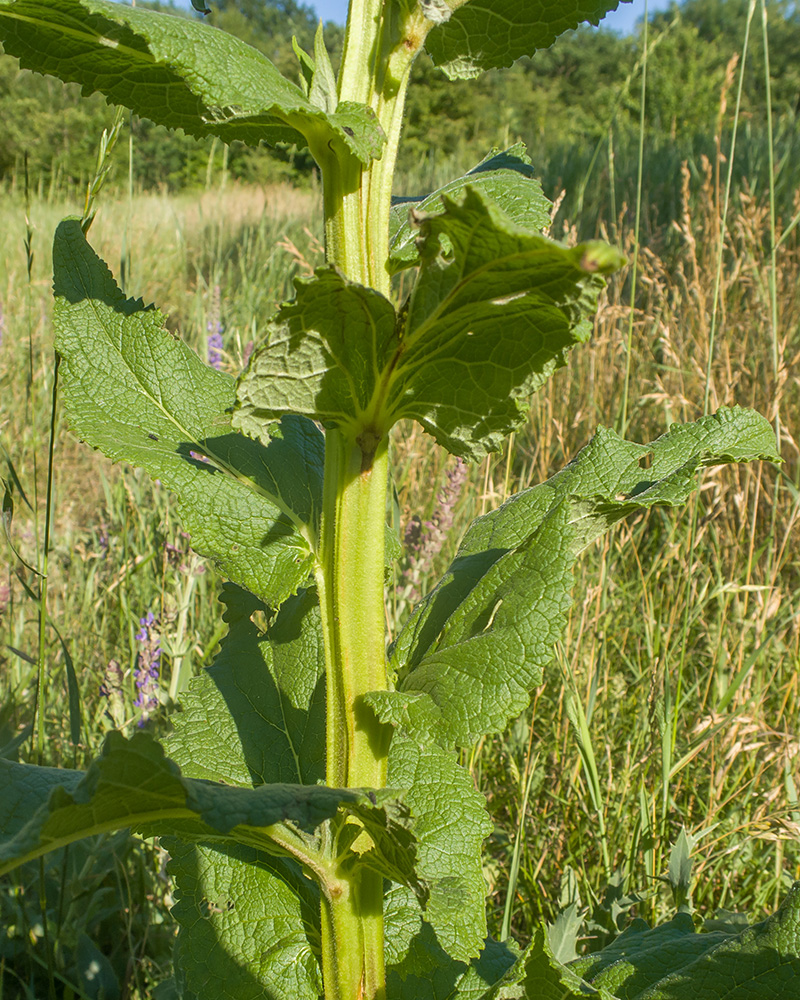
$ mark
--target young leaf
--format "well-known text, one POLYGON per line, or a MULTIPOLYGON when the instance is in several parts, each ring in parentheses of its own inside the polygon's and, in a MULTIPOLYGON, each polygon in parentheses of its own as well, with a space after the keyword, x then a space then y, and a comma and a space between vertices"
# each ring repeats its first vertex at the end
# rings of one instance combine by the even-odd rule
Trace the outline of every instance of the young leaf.
POLYGON ((517 0, 470 0, 457 8, 448 19, 442 21, 427 35, 426 48, 435 63, 452 79, 476 77, 487 69, 509 66, 524 55, 532 56, 537 49, 547 48, 561 34, 585 21, 595 24, 610 11, 616 10, 620 0, 542 0, 535 4, 522 3, 517 0))
POLYGON ((212 134, 227 142, 240 141, 247 144, 294 142, 328 153, 328 143, 349 151, 364 163, 380 156, 385 138, 370 108, 352 104, 328 114, 312 104, 299 87, 284 78, 266 56, 233 36, 193 20, 101 0, 0 0, 0 38, 7 53, 17 56, 24 67, 82 84, 85 94, 100 90, 111 102, 129 107, 137 114, 172 129, 179 128, 198 139, 212 134))
POLYGON ((315 34, 314 45, 314 72, 310 87, 309 98, 311 104, 319 108, 329 115, 335 113, 338 101, 336 79, 325 43, 322 22, 320 21, 315 34))
POLYGON ((81 437, 113 459, 139 465, 178 495, 180 511, 196 550, 217 560, 225 574, 275 606, 305 583, 313 566, 321 491, 324 444, 321 433, 307 420, 290 416, 274 429, 266 447, 232 432, 229 413, 234 399, 234 378, 207 366, 187 347, 168 333, 160 313, 122 295, 105 264, 91 250, 76 219, 60 224, 54 242, 56 346, 62 357, 61 372, 66 409, 73 428, 81 437))
POLYGON ((300 45, 296 37, 292 35, 292 47, 300 67, 300 85, 306 97, 308 97, 313 80, 315 69, 315 62, 312 56, 306 52, 300 45))
POLYGON ((390 302, 377 292, 347 281, 337 270, 323 267, 317 270, 313 278, 296 279, 296 299, 281 309, 269 330, 266 345, 255 352, 240 382, 234 424, 249 434, 256 434, 265 419, 273 419, 287 413, 300 413, 339 428, 352 427, 357 434, 371 420, 381 372, 388 366, 397 344, 394 309, 390 302))
POLYGON ((588 319, 603 283, 599 275, 613 272, 624 262, 622 256, 602 243, 585 244, 569 249, 517 226, 476 191, 468 188, 460 203, 443 196, 445 212, 422 219, 420 240, 421 270, 408 305, 403 337, 389 383, 387 408, 394 419, 415 418, 450 452, 475 461, 500 447, 506 436, 523 422, 530 396, 564 363, 570 347, 589 338, 591 328, 588 319), (441 244, 445 237, 451 250, 445 257, 441 244))
POLYGON ((390 220, 390 250, 389 267, 392 273, 419 263, 419 251, 417 246, 418 226, 412 221, 415 216, 439 212, 443 209, 442 196, 454 198, 468 185, 481 193, 503 211, 513 223, 533 232, 540 232, 549 226, 551 203, 544 195, 539 181, 536 177, 524 143, 520 142, 501 152, 493 152, 466 174, 448 183, 425 197, 407 197, 394 200, 390 220))
POLYGON ((777 458, 772 429, 766 420, 753 412, 734 408, 673 429, 648 446, 623 441, 612 431, 602 429, 571 463, 548 481, 512 497, 502 507, 475 521, 469 528, 454 561, 440 583, 416 609, 398 637, 391 658, 401 693, 427 693, 439 707, 449 736, 460 745, 469 746, 479 735, 501 729, 527 705, 530 689, 539 683, 563 624, 571 587, 570 569, 579 551, 614 523, 632 512, 655 506, 684 504, 695 486, 697 469, 706 464, 777 458))
POLYGON ((523 421, 531 393, 564 362, 569 348, 589 336, 588 316, 602 283, 598 275, 620 266, 620 255, 602 244, 588 244, 569 249, 519 228, 477 192, 468 188, 461 204, 442 196, 445 211, 422 221, 421 272, 407 308, 398 320, 390 302, 378 293, 349 282, 332 268, 320 268, 313 278, 296 281, 297 299, 280 310, 265 346, 256 352, 240 383, 236 425, 253 434, 264 419, 295 411, 351 433, 382 437, 399 418, 415 418, 452 453, 475 459, 500 446, 506 435, 523 421), (453 255, 446 258, 441 254, 441 239, 446 236, 453 255))

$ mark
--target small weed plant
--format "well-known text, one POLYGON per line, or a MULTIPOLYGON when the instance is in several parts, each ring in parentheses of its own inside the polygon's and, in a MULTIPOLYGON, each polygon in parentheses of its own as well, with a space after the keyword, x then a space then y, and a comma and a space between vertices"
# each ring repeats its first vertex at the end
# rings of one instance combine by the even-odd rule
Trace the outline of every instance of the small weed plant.
POLYGON ((299 143, 311 149, 323 180, 326 260, 274 316, 239 380, 205 363, 169 332, 159 311, 125 295, 87 241, 91 213, 61 223, 54 242, 55 314, 61 390, 73 430, 94 448, 144 469, 175 493, 195 550, 215 560, 228 580, 221 595, 227 631, 213 665, 182 688, 172 733, 162 747, 147 731, 112 735, 85 774, 0 759, 0 872, 94 834, 129 828, 168 847, 177 923, 173 980, 161 993, 202 1000, 489 1000, 500 997, 737 1000, 799 996, 800 890, 763 924, 697 932, 688 910, 686 851, 673 855, 678 915, 660 928, 636 923, 605 949, 569 963, 559 959, 543 926, 524 951, 487 938, 481 847, 492 825, 465 763, 477 741, 502 730, 526 708, 564 629, 575 559, 602 533, 633 512, 685 503, 704 465, 777 458, 772 428, 755 412, 727 408, 640 445, 603 428, 563 470, 471 523, 446 574, 415 607, 387 649, 386 582, 400 549, 391 528, 390 431, 401 420, 416 420, 449 453, 471 463, 496 450, 524 419, 529 398, 591 333, 593 311, 605 277, 624 263, 616 250, 595 241, 568 248, 544 236, 551 212, 522 146, 491 154, 472 171, 423 198, 392 202, 393 176, 410 68, 423 47, 450 78, 472 77, 548 46, 560 34, 617 6, 617 0, 351 0, 340 70, 335 76, 320 26, 312 54, 297 48, 299 85, 285 78, 256 50, 200 22, 98 0, 0 0, 0 38, 24 66, 76 82, 167 127, 229 143, 299 143))

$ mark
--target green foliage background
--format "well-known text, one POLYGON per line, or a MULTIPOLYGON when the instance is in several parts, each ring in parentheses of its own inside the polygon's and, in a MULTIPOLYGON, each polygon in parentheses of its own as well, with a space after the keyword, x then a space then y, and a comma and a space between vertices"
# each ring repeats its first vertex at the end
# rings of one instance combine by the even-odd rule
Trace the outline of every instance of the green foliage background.
MULTIPOLYGON (((424 55, 415 66, 398 166, 410 186, 423 186, 430 172, 452 157, 466 168, 493 146, 504 147, 519 139, 527 143, 548 190, 561 185, 574 195, 573 173, 580 178, 585 164, 575 150, 590 150, 612 130, 620 153, 637 141, 639 126, 638 81, 631 82, 631 70, 641 53, 641 34, 621 38, 610 30, 585 28, 564 35, 552 48, 519 61, 509 70, 487 72, 477 86, 471 81, 448 81, 424 55)), ((654 170, 666 153, 676 170, 681 160, 711 153, 719 115, 720 97, 729 60, 741 47, 748 0, 687 0, 652 18, 650 36, 658 39, 649 55, 646 130, 654 170)), ((0 55, 0 112, 5 134, 0 149, 0 183, 10 184, 20 176, 27 155, 29 173, 35 185, 84 183, 93 170, 97 136, 112 120, 113 112, 99 95, 82 98, 78 87, 19 70, 15 59, 0 55)), ((248 182, 268 182, 288 178, 307 183, 314 168, 308 153, 295 148, 250 150, 236 143, 224 154, 221 145, 177 135, 166 143, 163 129, 134 117, 131 132, 135 150, 134 181, 143 191, 166 186, 170 191, 204 184, 209 167, 225 161, 230 176, 248 182)), ((213 5, 208 21, 261 50, 284 74, 299 75, 290 39, 311 50, 317 21, 311 8, 293 0, 223 0, 213 5)), ((800 107, 800 10, 787 0, 776 0, 769 5, 773 113, 793 123, 800 107)), ((753 38, 747 60, 743 112, 748 128, 760 138, 766 113, 760 40, 753 38)), ((326 39, 336 69, 344 32, 338 25, 326 25, 326 39)), ((158 2, 140 4, 190 17, 188 12, 158 2)), ((116 167, 118 180, 127 174, 127 164, 119 157, 116 167)))

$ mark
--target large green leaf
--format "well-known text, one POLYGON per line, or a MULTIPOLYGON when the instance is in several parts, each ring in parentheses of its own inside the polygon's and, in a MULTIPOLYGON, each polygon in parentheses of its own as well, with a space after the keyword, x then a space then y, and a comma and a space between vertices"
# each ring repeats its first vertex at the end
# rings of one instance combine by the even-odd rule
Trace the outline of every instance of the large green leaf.
POLYGON ((733 936, 725 933, 696 933, 693 919, 688 913, 678 913, 669 921, 652 929, 642 920, 638 920, 603 950, 570 962, 570 969, 596 986, 601 986, 623 1000, 639 996, 641 992, 673 971, 684 967, 733 936))
MULTIPOLYGON (((210 778, 246 788, 276 781, 314 783, 325 778, 325 681, 319 610, 313 591, 303 591, 288 600, 264 632, 251 620, 257 611, 264 617, 268 611, 255 597, 233 586, 225 586, 222 595, 229 630, 211 667, 192 680, 182 699, 182 712, 173 717, 174 731, 167 742, 168 751, 189 777, 210 778)), ((319 915, 318 890, 290 859, 276 859, 247 849, 170 843, 170 872, 176 884, 176 904, 172 912, 181 927, 175 956, 185 988, 199 997, 271 996, 278 1000, 316 1000, 321 992, 319 965, 316 957, 319 915)))
POLYGON ((532 56, 536 50, 549 47, 558 36, 587 20, 596 25, 609 11, 616 10, 620 0, 466 0, 450 17, 432 29, 427 38, 426 48, 434 61, 451 79, 475 77, 487 69, 508 66, 523 56, 532 56))
POLYGON ((161 315, 138 300, 125 299, 105 265, 87 244, 77 220, 67 220, 58 227, 54 245, 56 346, 62 358, 63 391, 69 420, 78 435, 113 459, 137 464, 177 494, 181 513, 196 550, 217 560, 225 574, 275 606, 305 583, 313 569, 324 457, 323 436, 309 420, 289 416, 273 429, 266 447, 232 431, 230 420, 235 388, 233 377, 209 367, 167 330, 161 315))
POLYGON ((539 181, 536 177, 524 143, 520 142, 506 150, 492 153, 466 174, 446 184, 427 196, 398 198, 393 201, 390 223, 390 251, 389 266, 392 273, 419 263, 419 251, 417 246, 418 226, 413 219, 420 214, 442 211, 442 196, 455 197, 468 185, 481 192, 504 212, 513 223, 534 232, 540 232, 549 226, 551 204, 544 194, 539 181))
POLYGON ((539 682, 562 630, 570 598, 572 565, 580 550, 614 523, 632 512, 658 505, 674 506, 685 502, 696 484, 696 472, 702 465, 777 458, 773 432, 767 420, 752 411, 726 408, 693 424, 678 426, 648 446, 624 441, 612 431, 602 429, 566 468, 546 482, 512 497, 502 507, 475 521, 469 528, 454 561, 440 583, 416 609, 398 637, 391 658, 401 694, 425 693, 436 703, 449 736, 460 745, 469 746, 482 734, 500 730, 527 705, 530 691, 539 682))
MULTIPOLYGON (((637 984, 653 983, 639 992, 616 987, 621 1000, 682 1000, 689 995, 694 1000, 795 1000, 800 990, 800 883, 796 882, 778 911, 766 920, 718 942, 700 954, 696 938, 707 937, 702 934, 683 937, 684 949, 676 948, 669 969, 664 968, 658 953, 651 952, 639 962, 632 947, 625 959, 631 976, 637 976, 637 984), (660 967, 663 971, 663 977, 657 973, 660 967)), ((603 976, 624 982, 617 971, 608 970, 603 976)))
MULTIPOLYGON (((174 717, 175 730, 167 742, 170 754, 191 778, 212 778, 249 793, 271 782, 300 782, 314 790, 325 775, 325 700, 324 661, 319 610, 314 590, 302 591, 285 602, 276 616, 268 620, 268 609, 253 596, 231 585, 222 594, 229 631, 212 666, 191 682, 182 699, 183 712, 174 717), (252 621, 257 611, 267 624, 264 632, 252 621)), ((294 861, 266 857, 247 848, 203 845, 172 850, 171 868, 181 900, 173 912, 181 925, 178 950, 187 987, 199 996, 216 996, 221 983, 230 983, 220 995, 239 998, 243 983, 257 981, 270 997, 316 998, 319 907, 317 893, 294 861), (225 903, 208 907, 224 886, 236 885, 236 896, 226 889, 225 903), (229 905, 229 899, 248 899, 248 906, 229 905), (284 983, 280 969, 297 967, 284 983), (240 968, 242 955, 247 958, 247 973, 240 968)), ((423 903, 428 889, 415 872, 416 847, 406 805, 395 802, 391 792, 355 794, 346 803, 348 813, 358 818, 373 838, 374 847, 357 860, 396 881, 411 885, 423 903)))
POLYGON ((382 437, 399 418, 415 418, 452 453, 475 459, 500 446, 506 435, 523 421, 531 393, 565 360, 569 348, 590 335, 588 319, 602 281, 597 272, 606 273, 621 264, 619 254, 602 244, 588 244, 569 249, 521 228, 475 190, 468 188, 460 204, 442 195, 443 212, 421 220, 421 269, 409 303, 398 318, 390 302, 375 291, 353 284, 332 268, 321 268, 313 278, 297 281, 297 300, 281 309, 265 346, 256 352, 240 383, 236 424, 253 435, 264 421, 293 411, 360 435, 382 437))
POLYGON ((252 788, 233 787, 185 777, 148 734, 138 733, 129 741, 114 731, 107 737, 102 754, 84 775, 65 770, 57 783, 51 768, 42 775, 37 766, 0 760, 0 828, 17 830, 0 844, 0 873, 84 837, 127 827, 160 835, 175 833, 189 839, 243 843, 275 851, 267 826, 288 822, 302 829, 312 829, 335 814, 341 804, 369 799, 362 793, 316 786, 275 784, 252 788), (35 784, 41 804, 21 827, 17 817, 21 805, 30 805, 25 788, 35 784))
POLYGON ((329 148, 348 150, 365 163, 380 155, 384 137, 371 109, 346 102, 329 115, 313 105, 298 86, 285 79, 263 54, 230 35, 199 22, 104 0, 0 0, 0 38, 7 52, 18 57, 24 67, 81 84, 85 93, 100 91, 111 101, 169 128, 179 128, 196 137, 216 135, 226 142, 260 143, 297 142, 329 155, 329 148))

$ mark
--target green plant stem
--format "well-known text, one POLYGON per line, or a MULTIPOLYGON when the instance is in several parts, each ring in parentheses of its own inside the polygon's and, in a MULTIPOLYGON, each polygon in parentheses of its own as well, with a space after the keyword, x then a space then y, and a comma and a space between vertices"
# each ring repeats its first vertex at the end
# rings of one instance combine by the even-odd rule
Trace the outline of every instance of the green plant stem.
MULTIPOLYGON (((388 687, 383 598, 386 496, 388 477, 388 441, 379 442, 374 453, 339 430, 327 431, 321 543, 321 567, 317 574, 327 667, 327 781, 330 786, 384 787, 388 746, 385 730, 361 701, 363 694, 388 687)), ((383 898, 383 878, 362 869, 342 876, 335 894, 322 894, 322 961, 326 1000, 377 1000, 385 996, 383 898)))
POLYGON ((328 726, 327 781, 331 787, 382 787, 385 780, 385 753, 382 728, 371 721, 370 713, 359 703, 362 696, 370 691, 386 689, 388 683, 385 650, 385 625, 383 599, 386 494, 388 478, 388 445, 384 438, 373 455, 342 432, 333 430, 327 433, 321 552, 322 569, 318 576, 321 590, 326 649, 328 654, 327 706, 328 726))
POLYGON ((382 878, 377 874, 362 870, 360 877, 342 880, 335 895, 323 895, 321 911, 322 915, 323 971, 325 986, 325 1000, 385 1000, 385 971, 383 945, 383 922, 382 913, 383 899, 382 878), (369 935, 374 923, 380 926, 381 936, 379 942, 369 935))
POLYGON ((327 260, 341 268, 349 278, 389 296, 391 289, 390 278, 386 268, 392 187, 406 94, 411 67, 433 23, 417 10, 401 19, 393 7, 381 16, 382 0, 366 0, 351 4, 339 83, 339 99, 366 104, 372 108, 387 138, 381 156, 364 166, 342 146, 312 150, 322 168, 327 260))
MULTIPOLYGON (((319 565, 317 576, 327 668, 327 728, 326 781, 331 787, 384 787, 388 746, 387 730, 363 703, 365 693, 388 688, 384 603, 385 531, 388 478, 388 440, 377 431, 327 430, 319 565)), ((386 266, 392 186, 406 91, 412 63, 431 25, 419 11, 402 15, 381 0, 351 0, 338 88, 340 101, 354 101, 371 106, 387 137, 380 158, 364 166, 345 147, 334 144, 313 151, 322 169, 327 262, 340 268, 348 278, 390 297, 392 283, 386 266)), ((385 996, 383 878, 358 866, 340 874, 335 893, 323 891, 321 908, 322 964, 326 1000, 382 1000, 385 996)), ((367 834, 361 833, 353 847, 369 846, 367 834)))

